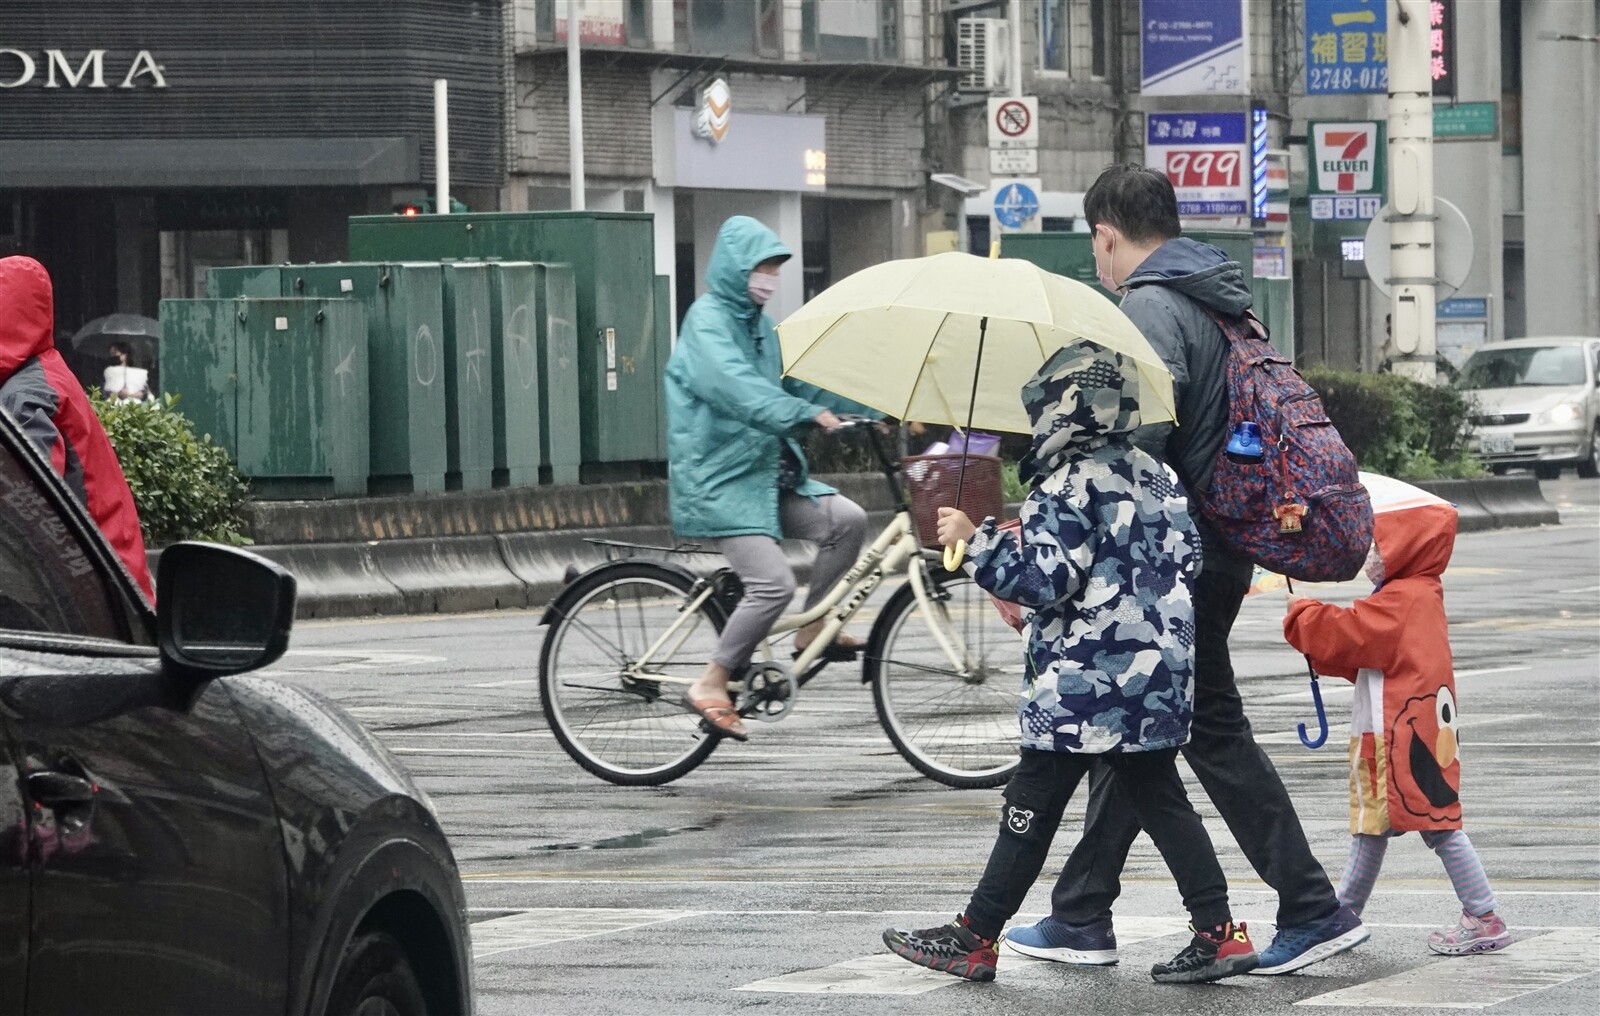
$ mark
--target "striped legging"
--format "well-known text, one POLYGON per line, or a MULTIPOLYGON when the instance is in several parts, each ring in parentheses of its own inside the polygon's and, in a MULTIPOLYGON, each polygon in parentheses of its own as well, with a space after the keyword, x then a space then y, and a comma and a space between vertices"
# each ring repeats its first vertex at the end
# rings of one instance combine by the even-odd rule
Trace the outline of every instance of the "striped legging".
MULTIPOLYGON (((1475 848, 1463 830, 1433 830, 1420 832, 1423 842, 1440 857, 1464 910, 1475 917, 1482 917, 1496 910, 1496 901, 1475 848)), ((1348 862, 1343 872, 1337 894, 1340 901, 1360 915, 1372 891, 1384 858, 1389 838, 1397 834, 1392 831, 1383 835, 1354 834, 1352 838, 1348 862)))

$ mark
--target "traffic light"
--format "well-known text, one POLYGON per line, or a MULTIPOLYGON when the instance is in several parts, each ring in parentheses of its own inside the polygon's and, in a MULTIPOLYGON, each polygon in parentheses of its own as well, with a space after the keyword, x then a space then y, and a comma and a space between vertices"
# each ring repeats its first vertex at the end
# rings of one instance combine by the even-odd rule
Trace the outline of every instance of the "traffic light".
MULTIPOLYGON (((398 203, 393 206, 393 213, 400 216, 409 217, 434 213, 434 202, 432 197, 424 197, 416 201, 398 203)), ((470 212, 470 207, 453 197, 450 200, 450 212, 454 214, 470 212)))

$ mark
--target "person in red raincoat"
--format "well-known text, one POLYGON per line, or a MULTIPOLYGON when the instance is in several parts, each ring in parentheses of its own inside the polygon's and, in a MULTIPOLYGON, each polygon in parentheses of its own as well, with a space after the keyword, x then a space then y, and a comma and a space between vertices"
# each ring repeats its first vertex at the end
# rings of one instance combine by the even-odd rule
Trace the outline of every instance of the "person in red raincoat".
POLYGON ((83 389, 53 344, 53 287, 46 269, 32 257, 0 257, 0 402, 80 500, 149 601, 155 599, 136 507, 115 453, 83 389))
POLYGON ((1458 716, 1441 576, 1451 557, 1457 526, 1456 509, 1442 502, 1376 514, 1375 542, 1367 562, 1367 575, 1377 586, 1373 594, 1347 609, 1292 594, 1283 629, 1288 642, 1307 656, 1317 673, 1342 677, 1356 683, 1350 746, 1351 853, 1337 893, 1341 902, 1360 914, 1372 890, 1390 837, 1415 830, 1442 859, 1464 910, 1457 926, 1430 934, 1429 949, 1450 956, 1498 950, 1511 941, 1475 849, 1462 829, 1458 716))

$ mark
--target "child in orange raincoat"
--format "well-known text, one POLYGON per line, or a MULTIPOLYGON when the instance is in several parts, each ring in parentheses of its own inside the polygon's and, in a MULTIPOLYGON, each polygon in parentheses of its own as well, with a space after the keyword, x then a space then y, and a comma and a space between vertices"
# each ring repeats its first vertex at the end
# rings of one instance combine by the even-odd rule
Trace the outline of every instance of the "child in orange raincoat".
POLYGON ((1415 830, 1443 861, 1464 911, 1457 926, 1430 934, 1429 948, 1443 955, 1464 955, 1501 949, 1511 941, 1476 852, 1462 828, 1458 721, 1441 577, 1451 555, 1457 524, 1455 508, 1443 502, 1376 514, 1375 542, 1367 563, 1367 575, 1378 586, 1372 595, 1347 609, 1291 594, 1284 629, 1287 640, 1308 657, 1317 672, 1355 681, 1350 751, 1351 853, 1337 893, 1341 902, 1360 914, 1372 890, 1390 837, 1415 830))

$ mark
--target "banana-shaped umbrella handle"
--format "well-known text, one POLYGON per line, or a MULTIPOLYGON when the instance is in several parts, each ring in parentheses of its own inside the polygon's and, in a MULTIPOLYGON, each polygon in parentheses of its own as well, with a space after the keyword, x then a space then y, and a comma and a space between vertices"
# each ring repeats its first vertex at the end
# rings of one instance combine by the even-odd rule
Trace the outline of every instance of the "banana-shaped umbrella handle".
POLYGON ((954 572, 959 568, 963 560, 967 545, 965 540, 958 540, 955 545, 945 547, 943 551, 943 564, 946 572, 954 572))

